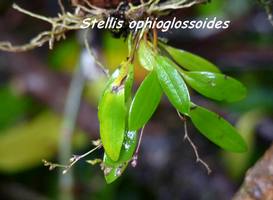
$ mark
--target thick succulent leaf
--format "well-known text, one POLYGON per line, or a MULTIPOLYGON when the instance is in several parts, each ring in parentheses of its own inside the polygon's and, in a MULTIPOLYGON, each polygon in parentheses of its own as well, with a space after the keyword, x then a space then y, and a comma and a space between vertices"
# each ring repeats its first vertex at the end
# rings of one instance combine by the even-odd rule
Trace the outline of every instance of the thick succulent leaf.
POLYGON ((226 150, 228 151, 237 152, 244 152, 247 150, 247 146, 245 142, 240 135, 233 126, 217 114, 199 106, 195 106, 191 108, 190 115, 191 118, 193 123, 198 130, 206 137, 214 143, 226 150))
POLYGON ((104 159, 103 159, 105 178, 107 183, 111 183, 121 176, 122 172, 123 173, 127 166, 129 162, 132 158, 134 154, 137 144, 137 131, 130 131, 126 132, 124 140, 118 161, 115 161, 111 160, 107 154, 104 154, 104 159))
POLYGON ((153 70, 153 69, 155 65, 155 54, 149 45, 149 43, 143 40, 142 40, 139 45, 138 54, 139 61, 142 67, 143 66, 146 70, 150 71, 153 70))
POLYGON ((173 58, 176 62, 184 68, 190 71, 201 71, 216 72, 220 72, 220 70, 213 64, 209 61, 201 57, 183 50, 177 49, 170 46, 164 45, 165 48, 168 52, 173 58))
POLYGON ((123 85, 116 85, 118 78, 114 80, 112 84, 108 85, 108 87, 105 91, 100 101, 98 110, 98 114, 100 125, 100 134, 103 146, 106 153, 111 159, 115 161, 118 160, 124 137, 125 125, 126 110, 125 101, 125 93, 123 85))
POLYGON ((138 89, 130 107, 129 116, 129 130, 137 130, 144 126, 148 121, 151 117, 155 111, 160 101, 162 94, 162 90, 155 71, 154 71, 147 75, 147 76, 138 89))
POLYGON ((237 80, 225 75, 217 73, 205 72, 182 72, 182 74, 186 82, 194 89, 203 95, 210 98, 221 101, 225 101, 230 102, 237 101, 245 97, 246 95, 246 88, 238 81, 237 80))
POLYGON ((188 90, 186 85, 184 81, 179 73, 175 68, 176 67, 174 63, 167 58, 162 56, 157 56, 156 59, 156 70, 159 81, 164 91, 168 98, 175 108, 181 112, 182 113, 187 115, 189 113, 190 103, 190 98, 188 90))

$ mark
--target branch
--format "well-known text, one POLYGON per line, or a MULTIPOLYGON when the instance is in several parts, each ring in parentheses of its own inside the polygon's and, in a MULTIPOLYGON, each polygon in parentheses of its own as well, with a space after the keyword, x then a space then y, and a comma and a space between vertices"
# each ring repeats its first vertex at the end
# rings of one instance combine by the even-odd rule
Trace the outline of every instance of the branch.
POLYGON ((273 143, 271 146, 264 155, 247 173, 243 184, 240 189, 234 197, 233 200, 255 200, 259 199, 264 200, 269 200, 273 199, 273 147, 273 143))
MULTIPOLYGON (((76 6, 74 14, 66 12, 61 0, 58 0, 59 7, 61 8, 61 13, 59 13, 57 17, 48 17, 37 14, 26 10, 22 8, 15 4, 13 4, 13 8, 18 11, 25 14, 37 19, 47 22, 51 24, 51 30, 42 32, 32 39, 29 43, 22 45, 13 45, 9 42, 0 42, 0 50, 12 52, 21 52, 31 50, 42 46, 48 42, 49 44, 49 49, 53 49, 54 42, 65 38, 65 33, 72 30, 80 30, 84 17, 88 17, 94 19, 100 20, 105 18, 105 16, 110 16, 113 11, 119 11, 119 6, 114 9, 103 9, 92 5, 88 0, 78 1, 71 1, 76 6), (82 11, 84 16, 80 15, 80 11, 82 11)), ((150 15, 157 14, 155 15, 162 16, 167 14, 166 10, 167 11, 177 9, 186 8, 190 7, 196 4, 207 2, 207 0, 190 0, 168 1, 161 3, 157 0, 150 0, 147 2, 143 2, 139 5, 135 6, 131 4, 129 10, 125 14, 128 19, 133 19, 137 20, 142 19, 143 13, 147 13, 150 15)))

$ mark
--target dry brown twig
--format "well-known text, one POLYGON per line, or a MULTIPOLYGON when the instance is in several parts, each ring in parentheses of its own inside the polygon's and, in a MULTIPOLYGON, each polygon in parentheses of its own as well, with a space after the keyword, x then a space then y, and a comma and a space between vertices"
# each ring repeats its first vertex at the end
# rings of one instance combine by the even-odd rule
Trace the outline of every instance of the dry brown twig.
MULTIPOLYGON (((51 30, 42 32, 35 37, 27 43, 23 45, 13 45, 9 42, 0 42, 0 50, 12 52, 21 52, 31 50, 35 48, 40 47, 46 43, 49 43, 49 49, 53 49, 54 42, 65 38, 65 33, 72 30, 80 30, 82 23, 83 19, 87 17, 93 19, 97 19, 98 21, 106 17, 110 16, 114 9, 105 9, 97 7, 91 4, 86 0, 84 0, 85 5, 78 4, 75 9, 75 13, 66 12, 62 0, 58 0, 58 3, 61 10, 57 17, 48 17, 33 13, 22 8, 15 4, 14 3, 12 7, 16 10, 37 19, 50 23, 52 27, 51 30), (84 16, 81 14, 84 13, 84 16)), ((158 15, 164 15, 168 11, 175 9, 187 8, 192 6, 196 4, 207 2, 207 0, 191 0, 169 1, 163 3, 159 3, 159 0, 150 0, 147 2, 143 2, 139 5, 135 6, 131 4, 129 10, 125 13, 128 19, 132 19, 137 20, 143 16, 138 14, 145 12, 149 15, 155 14, 158 15)))
MULTIPOLYGON (((40 47, 46 43, 48 42, 49 44, 49 48, 52 49, 55 41, 58 41, 62 39, 65 39, 65 33, 68 31, 73 30, 77 30, 81 29, 81 25, 83 18, 82 16, 70 13, 71 12, 63 12, 58 14, 58 17, 46 17, 26 10, 20 7, 16 4, 13 4, 13 8, 18 11, 25 14, 37 19, 39 19, 46 22, 51 24, 52 27, 50 31, 46 31, 42 32, 32 39, 30 42, 23 45, 17 46, 12 45, 10 42, 0 42, 0 50, 12 52, 21 52, 31 50, 35 48, 40 47)), ((93 15, 91 11, 88 15, 92 18, 93 17, 94 17, 98 18, 102 16, 98 15, 93 15)), ((63 5, 61 4, 60 3, 62 11, 64 9, 63 5)), ((83 8, 78 8, 81 9, 83 8)))

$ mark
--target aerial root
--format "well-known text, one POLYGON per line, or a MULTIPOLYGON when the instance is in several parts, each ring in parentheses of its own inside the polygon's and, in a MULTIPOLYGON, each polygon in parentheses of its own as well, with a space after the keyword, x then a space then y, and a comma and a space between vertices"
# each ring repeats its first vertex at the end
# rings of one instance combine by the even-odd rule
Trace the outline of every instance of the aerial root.
POLYGON ((184 141, 188 141, 188 142, 191 146, 193 150, 196 157, 196 162, 202 164, 206 169, 208 174, 210 174, 212 171, 209 166, 205 161, 200 158, 198 151, 198 149, 189 136, 187 128, 187 125, 186 118, 182 116, 179 112, 178 110, 177 113, 179 117, 184 123, 184 141))

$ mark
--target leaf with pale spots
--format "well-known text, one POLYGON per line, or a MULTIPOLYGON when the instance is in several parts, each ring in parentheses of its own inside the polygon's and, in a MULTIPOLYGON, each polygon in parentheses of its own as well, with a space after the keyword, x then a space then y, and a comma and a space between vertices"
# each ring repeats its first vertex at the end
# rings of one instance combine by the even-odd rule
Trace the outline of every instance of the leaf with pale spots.
POLYGON ((137 144, 137 131, 126 131, 124 140, 118 161, 114 161, 106 155, 108 154, 104 154, 103 164, 106 182, 110 183, 114 182, 117 178, 119 178, 126 168, 128 164, 131 160, 134 154, 137 144))
POLYGON ((151 45, 147 42, 143 40, 142 40, 139 45, 138 52, 138 58, 140 63, 142 67, 149 71, 153 70, 153 69, 155 65, 155 54, 150 46, 151 45))

